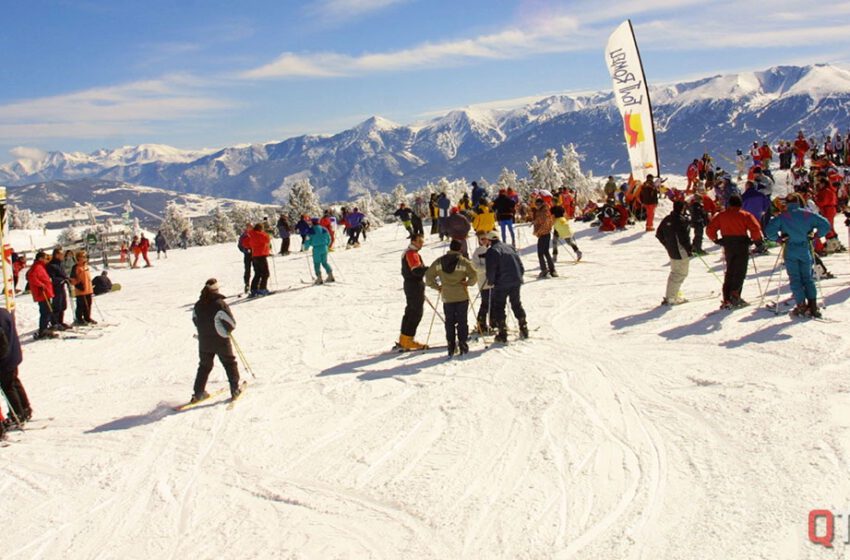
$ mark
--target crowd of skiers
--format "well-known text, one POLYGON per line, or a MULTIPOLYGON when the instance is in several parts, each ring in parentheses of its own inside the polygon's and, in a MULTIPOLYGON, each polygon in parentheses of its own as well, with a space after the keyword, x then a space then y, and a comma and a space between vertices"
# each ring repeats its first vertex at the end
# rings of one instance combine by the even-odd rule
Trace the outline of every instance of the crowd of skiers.
MULTIPOLYGON (((722 246, 726 267, 723 285, 722 308, 740 307, 748 304, 741 296, 749 262, 755 255, 767 253, 769 244, 779 245, 795 303, 792 315, 822 317, 817 302, 816 277, 831 277, 820 257, 846 250, 838 239, 834 221, 840 209, 844 208, 848 219, 845 224, 850 226, 850 215, 847 211, 850 200, 850 171, 840 171, 838 164, 845 161, 846 147, 838 134, 825 140, 830 149, 823 152, 811 146, 800 131, 794 149, 796 157, 793 167, 788 167, 790 159, 780 161, 780 167, 793 168, 791 192, 779 197, 773 192, 775 185, 770 167, 773 154, 766 142, 755 142, 749 156, 753 162, 747 172, 743 193, 727 173, 716 167, 710 175, 697 168, 698 159, 688 167, 688 185, 684 192, 670 189, 665 193, 674 201, 673 212, 663 220, 656 235, 666 249, 672 263, 663 304, 673 305, 684 302, 679 290, 688 272, 689 257, 705 255, 702 245, 704 230, 710 240, 722 246), (809 158, 809 167, 805 169, 806 158, 809 158)), ((788 144, 783 142, 781 154, 788 153, 788 144)), ((647 217, 647 231, 652 229, 647 217)), ((738 169, 742 177, 746 171, 738 169)))

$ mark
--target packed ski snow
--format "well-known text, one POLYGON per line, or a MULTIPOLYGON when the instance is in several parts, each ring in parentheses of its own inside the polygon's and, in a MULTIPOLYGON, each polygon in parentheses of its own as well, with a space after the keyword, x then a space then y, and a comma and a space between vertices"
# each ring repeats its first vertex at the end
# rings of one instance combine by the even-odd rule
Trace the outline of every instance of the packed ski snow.
MULTIPOLYGON (((25 350, 20 372, 35 412, 26 432, 12 432, 0 455, 0 494, 6 516, 2 558, 583 558, 681 558, 814 559, 846 555, 846 523, 837 520, 833 550, 812 544, 807 537, 809 511, 820 509, 849 514, 850 432, 847 325, 850 269, 846 252, 826 259, 836 278, 821 281, 825 321, 797 319, 759 307, 761 288, 770 300, 788 298, 787 278, 776 267, 778 249, 756 258, 743 289, 749 308, 717 312, 723 264, 720 248, 706 240, 706 265, 694 258, 683 291, 690 303, 662 308, 669 258, 653 234, 637 229, 606 233, 576 222, 574 229, 585 258, 576 265, 562 249, 557 278, 538 281, 535 242, 527 225, 519 226, 519 248, 527 270, 522 295, 532 333, 528 340, 517 340, 515 321, 507 345, 472 341, 469 355, 448 360, 444 350, 392 353, 404 307, 400 260, 407 243, 403 229, 392 225, 371 232, 360 248, 330 253, 337 283, 312 287, 307 253, 273 257, 269 297, 228 299, 238 324, 233 334, 244 355, 238 367, 249 388, 230 411, 225 394, 180 414, 172 408, 189 400, 198 361, 191 308, 206 280, 215 276, 228 296, 242 292, 242 257, 234 243, 170 251, 150 268, 109 272, 124 289, 95 298, 96 338, 32 341, 39 312, 29 296, 18 297, 17 322, 25 350)), ((427 305, 416 339, 444 345, 443 325, 427 305)), ((51 245, 41 232, 12 232, 11 245, 21 249, 51 245)), ((429 235, 421 256, 427 264, 444 253, 447 246, 429 235)), ((207 387, 210 393, 227 385, 217 361, 207 387)))

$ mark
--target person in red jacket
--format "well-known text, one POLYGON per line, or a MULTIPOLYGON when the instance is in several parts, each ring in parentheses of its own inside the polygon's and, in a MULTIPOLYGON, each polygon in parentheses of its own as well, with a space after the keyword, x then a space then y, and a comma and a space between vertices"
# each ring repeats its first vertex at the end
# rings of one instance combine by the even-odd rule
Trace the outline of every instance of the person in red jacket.
POLYGON ((809 151, 810 147, 801 130, 797 138, 794 143, 795 160, 795 167, 799 168, 804 166, 804 162, 805 154, 809 151))
POLYGON ((251 285, 250 297, 260 296, 269 294, 267 287, 269 276, 268 256, 271 254, 271 239, 268 233, 264 229, 262 223, 256 223, 247 241, 250 245, 254 275, 251 285))
POLYGON ((319 224, 323 226, 327 230, 330 235, 331 242, 329 246, 329 251, 333 251, 333 249, 335 238, 335 232, 334 232, 336 220, 332 215, 332 211, 328 209, 324 211, 322 218, 319 220, 319 224))
POLYGON ((828 181, 823 181, 819 184, 819 188, 815 198, 815 202, 821 214, 829 223, 831 228, 828 234, 826 235, 827 241, 837 237, 834 227, 834 219, 837 213, 838 198, 837 195, 837 185, 831 185, 828 181))
POLYGON ((721 308, 727 309, 741 307, 748 305, 741 297, 743 285, 747 272, 749 256, 749 245, 754 242, 760 248, 763 244, 763 236, 760 224, 753 214, 742 209, 742 198, 736 194, 729 198, 728 208, 714 217, 709 224, 706 232, 708 237, 714 242, 723 246, 726 265, 723 287, 723 301, 721 308), (719 232, 723 237, 718 237, 719 232))
POLYGON ((137 267, 139 256, 141 256, 145 262, 145 267, 150 267, 152 266, 148 258, 148 253, 150 246, 150 241, 145 237, 144 233, 142 233, 138 242, 138 249, 133 266, 135 268, 137 267))
POLYGON ((54 296, 53 283, 46 269, 46 267, 49 257, 44 251, 40 251, 35 255, 35 259, 26 276, 33 299, 39 305, 39 328, 35 335, 36 339, 52 337, 56 335, 46 330, 52 317, 51 301, 54 296))
POLYGON ((696 186, 696 185, 699 180, 699 159, 694 159, 692 163, 688 167, 686 172, 687 176, 687 180, 686 193, 690 194, 696 186))

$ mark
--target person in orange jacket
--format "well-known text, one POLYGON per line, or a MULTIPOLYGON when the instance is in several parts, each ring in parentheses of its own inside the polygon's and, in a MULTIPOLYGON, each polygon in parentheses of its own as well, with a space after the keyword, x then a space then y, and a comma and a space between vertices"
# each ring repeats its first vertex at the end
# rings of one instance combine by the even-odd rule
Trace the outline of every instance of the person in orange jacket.
POLYGON ((91 314, 93 291, 93 287, 88 264, 88 260, 86 252, 82 250, 76 253, 76 263, 71 270, 70 277, 71 284, 73 285, 76 298, 75 318, 74 325, 80 325, 95 324, 98 322, 91 318, 91 314))
POLYGON ((826 179, 819 183, 818 191, 815 197, 815 202, 821 214, 830 224, 830 231, 826 236, 827 240, 837 237, 834 227, 834 219, 837 213, 838 198, 837 193, 837 189, 838 185, 831 185, 826 179))
POLYGON ((741 296, 744 281, 746 277, 748 265, 750 244, 755 243, 760 249, 763 245, 763 236, 761 227, 757 219, 750 213, 742 209, 742 198, 736 194, 729 198, 728 208, 714 217, 708 225, 706 234, 712 241, 723 246, 726 265, 723 287, 723 301, 721 308, 727 309, 742 307, 749 304, 741 296), (718 238, 718 233, 723 236, 718 238))
POLYGON ((53 315, 52 312, 51 301, 54 296, 54 293, 52 281, 46 269, 49 257, 44 251, 38 251, 35 256, 35 260, 26 275, 32 297, 39 307, 39 328, 35 335, 36 339, 55 336, 47 330, 49 324, 53 315))
POLYGON ((267 287, 269 276, 268 256, 271 254, 271 239, 268 233, 264 229, 262 223, 256 223, 247 241, 250 247, 254 277, 251 283, 250 297, 260 296, 269 294, 267 287))

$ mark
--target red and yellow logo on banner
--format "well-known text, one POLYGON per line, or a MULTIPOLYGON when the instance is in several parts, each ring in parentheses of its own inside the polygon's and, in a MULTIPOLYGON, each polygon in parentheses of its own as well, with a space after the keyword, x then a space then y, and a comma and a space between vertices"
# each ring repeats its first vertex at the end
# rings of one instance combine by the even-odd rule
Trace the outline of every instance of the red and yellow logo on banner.
POLYGON ((624 131, 627 142, 630 148, 636 147, 638 143, 644 142, 645 138, 643 126, 640 114, 635 114, 627 112, 624 116, 624 131))

